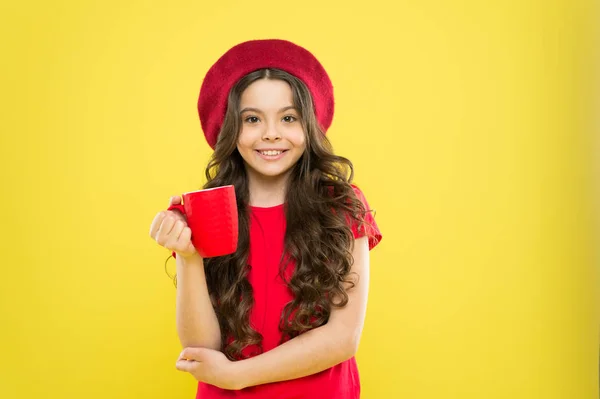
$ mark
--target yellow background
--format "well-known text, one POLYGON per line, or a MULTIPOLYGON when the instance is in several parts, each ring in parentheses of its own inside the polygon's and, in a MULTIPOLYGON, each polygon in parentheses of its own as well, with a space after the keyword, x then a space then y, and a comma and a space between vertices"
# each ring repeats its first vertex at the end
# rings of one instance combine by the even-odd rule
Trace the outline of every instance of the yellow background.
POLYGON ((350 158, 356 166, 356 180, 375 210, 385 240, 372 253, 372 282, 367 321, 358 356, 364 399, 494 398, 592 399, 598 397, 598 235, 594 228, 594 166, 592 133, 595 102, 591 98, 597 84, 598 10, 593 0, 521 1, 300 1, 107 1, 4 2, 1 7, 2 101, 2 263, 0 361, 0 398, 194 398, 195 380, 174 368, 180 349, 175 330, 175 289, 162 268, 168 254, 148 237, 149 222, 173 194, 200 188, 210 152, 203 139, 195 107, 203 75, 220 54, 242 40, 277 37, 289 39, 311 50, 328 69, 336 90, 336 114, 329 134, 337 152, 350 158))

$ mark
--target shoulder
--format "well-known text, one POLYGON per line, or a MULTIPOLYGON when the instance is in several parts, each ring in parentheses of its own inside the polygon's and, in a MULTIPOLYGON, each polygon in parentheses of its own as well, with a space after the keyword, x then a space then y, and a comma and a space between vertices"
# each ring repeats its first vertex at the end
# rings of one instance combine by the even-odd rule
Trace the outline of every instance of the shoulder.
POLYGON ((356 184, 352 183, 351 186, 357 198, 366 205, 366 201, 367 203, 365 196, 363 192, 356 184))
POLYGON ((354 222, 351 227, 355 238, 359 238, 364 236, 368 236, 369 246, 369 250, 373 249, 382 239, 382 234, 375 219, 375 209, 371 208, 362 190, 355 184, 351 184, 353 190, 357 198, 364 206, 364 214, 360 215, 360 222, 354 222))
MULTIPOLYGON (((375 209, 371 208, 362 190, 355 184, 351 182, 352 191, 361 204, 362 203, 364 209, 357 214, 353 215, 346 214, 346 219, 351 229, 355 239, 365 236, 368 237, 370 251, 382 240, 382 234, 375 220, 375 209)), ((329 196, 335 196, 334 187, 330 185, 327 188, 329 196)))

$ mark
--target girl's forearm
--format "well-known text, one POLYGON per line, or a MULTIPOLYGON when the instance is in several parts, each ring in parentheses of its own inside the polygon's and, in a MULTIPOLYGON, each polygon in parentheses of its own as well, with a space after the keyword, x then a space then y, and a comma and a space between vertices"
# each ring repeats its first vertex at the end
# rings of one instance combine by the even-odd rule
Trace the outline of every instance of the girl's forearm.
POLYGON ((221 350, 221 335, 218 321, 209 297, 205 274, 203 259, 199 256, 191 258, 176 256, 177 272, 176 317, 177 331, 182 347, 203 347, 217 350, 221 350))
POLYGON ((314 374, 334 366, 350 358, 355 354, 357 347, 357 335, 328 324, 309 331, 269 351, 257 356, 237 362, 236 366, 242 379, 244 387, 273 382, 295 379, 314 374))

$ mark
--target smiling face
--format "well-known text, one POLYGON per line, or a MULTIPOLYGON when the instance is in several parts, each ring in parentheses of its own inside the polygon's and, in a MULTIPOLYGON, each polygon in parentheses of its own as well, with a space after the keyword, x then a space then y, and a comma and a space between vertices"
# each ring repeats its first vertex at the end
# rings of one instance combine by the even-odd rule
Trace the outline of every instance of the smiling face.
POLYGON ((300 112, 294 107, 292 89, 288 83, 277 79, 261 79, 252 83, 243 91, 240 100, 241 130, 238 137, 237 148, 244 161, 249 178, 254 179, 280 179, 285 182, 288 177, 289 173, 305 151, 306 145, 306 140, 300 117, 300 112))

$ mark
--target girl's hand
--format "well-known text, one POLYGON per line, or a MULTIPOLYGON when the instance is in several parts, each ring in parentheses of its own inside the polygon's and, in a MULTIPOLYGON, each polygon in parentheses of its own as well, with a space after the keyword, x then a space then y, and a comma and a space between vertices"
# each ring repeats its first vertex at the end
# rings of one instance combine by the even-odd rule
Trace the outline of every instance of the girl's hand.
MULTIPOLYGON (((178 211, 173 210, 171 211, 161 211, 155 217, 150 228, 150 236, 160 245, 171 251, 176 252, 178 256, 185 258, 191 258, 199 255, 191 241, 191 231, 187 224, 185 217, 178 211)), ((169 206, 181 203, 180 196, 171 197, 169 206)))
POLYGON ((231 362, 222 352, 211 349, 190 347, 184 349, 181 353, 176 363, 177 370, 188 372, 194 376, 196 380, 228 390, 238 390, 244 388, 243 376, 237 364, 240 362, 231 362))

